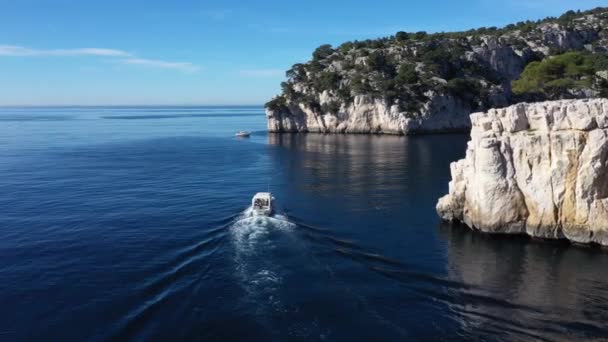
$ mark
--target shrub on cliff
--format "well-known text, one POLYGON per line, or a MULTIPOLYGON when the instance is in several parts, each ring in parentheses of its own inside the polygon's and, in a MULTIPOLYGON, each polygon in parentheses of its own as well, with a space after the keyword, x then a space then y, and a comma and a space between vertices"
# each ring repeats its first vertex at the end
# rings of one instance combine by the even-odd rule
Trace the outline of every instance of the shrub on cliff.
POLYGON ((423 31, 419 31, 414 34, 414 38, 417 40, 421 40, 427 37, 428 36, 427 32, 423 31))
POLYGON ((474 106, 477 99, 481 93, 482 86, 478 81, 474 80, 467 79, 461 78, 454 78, 449 81, 446 87, 449 93, 467 103, 474 106))
POLYGON ((351 88, 354 95, 361 95, 369 93, 373 90, 372 89, 369 82, 366 78, 359 74, 355 75, 354 75, 351 81, 351 88))
POLYGON ((316 49, 313 53, 313 59, 314 61, 318 61, 326 58, 335 52, 331 45, 327 44, 324 45, 322 45, 316 49))
POLYGON ((283 110, 287 108, 287 101, 285 97, 281 95, 274 98, 265 104, 265 107, 271 110, 275 111, 279 111, 283 110))
POLYGON ((340 76, 338 73, 329 71, 322 71, 313 81, 313 87, 316 91, 320 93, 326 90, 334 91, 339 89, 340 76))
POLYGON ((418 74, 415 65, 409 64, 402 64, 399 68, 399 70, 395 79, 397 84, 402 86, 405 85, 415 83, 418 81, 418 74))
POLYGON ((310 61, 294 65, 286 74, 287 80, 282 86, 282 98, 269 102, 275 107, 297 104, 303 104, 319 112, 336 111, 336 104, 321 106, 320 102, 329 103, 320 97, 326 90, 330 101, 338 101, 347 108, 356 95, 365 95, 374 100, 383 100, 388 105, 396 104, 408 113, 416 113, 425 108, 434 97, 448 95, 458 98, 472 110, 481 110, 522 100, 542 100, 555 97, 577 96, 582 97, 591 94, 586 88, 593 87, 596 94, 608 94, 608 81, 594 75, 597 70, 608 70, 607 58, 583 53, 566 54, 555 59, 543 59, 547 55, 561 54, 574 43, 555 44, 554 36, 571 32, 578 46, 592 47, 595 54, 599 54, 608 48, 608 31, 597 31, 597 27, 608 27, 608 7, 584 12, 568 12, 559 18, 551 17, 542 20, 521 22, 500 28, 486 27, 460 32, 427 33, 422 31, 414 33, 401 31, 392 36, 344 43, 335 48, 327 44, 319 46, 313 53, 310 61), (519 81, 509 84, 525 64, 529 64, 519 81))
POLYGON ((332 101, 328 103, 321 106, 322 111, 328 113, 336 114, 339 112, 341 105, 342 104, 338 101, 332 101))
POLYGON ((569 52, 553 57, 548 57, 539 62, 532 62, 525 68, 521 76, 518 80, 512 82, 512 87, 514 94, 526 98, 536 98, 559 99, 572 97, 573 92, 594 86, 594 81, 596 72, 608 69, 608 57, 604 54, 591 54, 580 52, 569 52))
POLYGON ((403 42, 408 40, 410 39, 410 35, 408 33, 401 31, 399 32, 397 32, 396 36, 395 34, 395 39, 399 42, 403 42))
POLYGON ((306 73, 306 69, 304 64, 299 63, 294 65, 293 65, 291 69, 286 72, 286 77, 291 80, 297 82, 299 82, 305 80, 307 76, 306 73))

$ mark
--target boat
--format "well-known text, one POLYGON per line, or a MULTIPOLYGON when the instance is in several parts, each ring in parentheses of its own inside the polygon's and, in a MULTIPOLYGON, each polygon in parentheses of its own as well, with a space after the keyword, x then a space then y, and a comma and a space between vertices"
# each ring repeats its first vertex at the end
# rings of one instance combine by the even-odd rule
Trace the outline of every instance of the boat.
POLYGON ((273 212, 273 203, 274 199, 271 193, 267 192, 260 192, 255 195, 252 200, 252 209, 255 214, 258 215, 270 216, 273 212))
POLYGON ((235 134, 236 137, 250 137, 251 133, 246 131, 240 131, 235 134))

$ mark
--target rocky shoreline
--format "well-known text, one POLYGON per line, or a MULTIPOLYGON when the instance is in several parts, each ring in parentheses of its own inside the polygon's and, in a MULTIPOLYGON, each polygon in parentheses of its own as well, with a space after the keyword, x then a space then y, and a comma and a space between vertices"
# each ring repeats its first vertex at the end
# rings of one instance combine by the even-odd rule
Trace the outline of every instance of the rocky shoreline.
POLYGON ((473 229, 491 233, 514 234, 525 234, 535 237, 553 239, 566 239, 578 243, 594 243, 608 247, 608 99, 565 100, 529 104, 525 103, 502 109, 493 109, 485 113, 476 113, 471 115, 472 128, 465 159, 451 164, 452 180, 449 185, 449 194, 440 199, 437 205, 437 213, 446 221, 461 222, 473 229))
POLYGON ((470 125, 468 108, 458 105, 458 100, 449 96, 437 97, 427 105, 427 114, 423 117, 409 118, 399 112, 398 106, 387 106, 385 102, 366 95, 355 96, 354 102, 338 113, 317 114, 309 105, 293 103, 281 110, 266 109, 268 124, 268 131, 272 133, 293 133, 297 132, 314 133, 381 134, 393 134, 398 135, 432 133, 453 132, 468 132, 470 125))
MULTIPOLYGON (((516 103, 563 99, 578 99, 600 97, 608 93, 608 74, 605 69, 605 62, 596 57, 605 55, 608 50, 608 8, 599 8, 585 12, 569 12, 558 18, 549 18, 535 22, 522 22, 501 28, 483 28, 462 32, 428 34, 424 32, 412 33, 399 32, 394 36, 364 41, 346 42, 335 48, 324 44, 314 51, 311 61, 294 65, 286 74, 287 80, 281 84, 282 92, 266 104, 267 126, 270 133, 310 132, 327 133, 413 134, 452 131, 465 132, 471 128, 470 113, 505 107, 516 103), (547 62, 557 56, 570 65, 561 69, 580 69, 577 75, 562 75, 553 70, 547 82, 550 89, 536 89, 537 82, 526 78, 537 74, 539 70, 525 71, 529 66, 542 61, 547 62)), ((549 70, 560 69, 537 65, 537 69, 549 70)))

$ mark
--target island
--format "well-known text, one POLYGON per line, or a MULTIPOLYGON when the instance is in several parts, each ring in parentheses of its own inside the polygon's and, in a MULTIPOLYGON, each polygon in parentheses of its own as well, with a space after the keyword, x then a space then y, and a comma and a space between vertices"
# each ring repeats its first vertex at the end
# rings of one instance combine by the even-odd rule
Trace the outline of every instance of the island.
POLYGON ((393 36, 372 40, 347 42, 335 48, 325 44, 315 50, 310 61, 295 65, 286 72, 287 80, 281 84, 283 92, 266 104, 268 131, 273 132, 367 133, 402 134, 428 133, 469 130, 471 126, 470 113, 496 108, 503 108, 516 103, 566 99, 580 99, 606 96, 608 92, 608 61, 605 54, 608 49, 608 7, 581 12, 570 11, 561 16, 512 24, 502 28, 490 27, 452 33, 398 32, 393 36))

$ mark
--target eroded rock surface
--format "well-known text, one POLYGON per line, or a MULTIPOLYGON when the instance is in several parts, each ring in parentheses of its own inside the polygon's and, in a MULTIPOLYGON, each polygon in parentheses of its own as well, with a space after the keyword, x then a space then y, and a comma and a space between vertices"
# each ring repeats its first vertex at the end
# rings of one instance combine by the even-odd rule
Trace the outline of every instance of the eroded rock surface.
POLYGON ((436 96, 425 105, 425 116, 410 118, 401 113, 397 105, 389 106, 383 100, 375 99, 367 95, 360 95, 355 97, 353 103, 346 106, 338 113, 328 113, 320 114, 305 103, 292 103, 283 110, 267 110, 268 128, 269 132, 301 132, 324 133, 367 133, 398 134, 445 132, 454 131, 462 131, 470 127, 469 117, 470 107, 464 104, 459 100, 451 96, 436 96))
POLYGON ((437 212, 445 220, 462 222, 474 229, 494 233, 523 233, 542 238, 566 238, 574 242, 608 244, 608 99, 554 101, 530 104, 525 103, 471 115, 472 131, 465 158, 451 165, 452 180, 449 185, 449 194, 440 199, 437 205, 437 212))
POLYGON ((493 108, 502 108, 521 101, 539 101, 553 99, 577 99, 601 97, 606 87, 605 70, 597 70, 598 75, 591 75, 569 87, 562 87, 548 95, 541 92, 534 93, 534 98, 520 98, 513 93, 511 81, 519 79, 526 66, 533 62, 575 51, 579 53, 604 55, 608 50, 608 8, 599 8, 587 12, 567 13, 558 19, 550 18, 538 22, 520 23, 508 26, 503 29, 486 29, 429 35, 401 33, 408 37, 387 37, 369 41, 347 42, 335 48, 325 45, 318 48, 310 61, 296 64, 286 72, 287 80, 281 84, 282 92, 266 104, 268 131, 273 132, 371 133, 410 134, 452 131, 468 131, 471 125, 468 114, 493 108))

